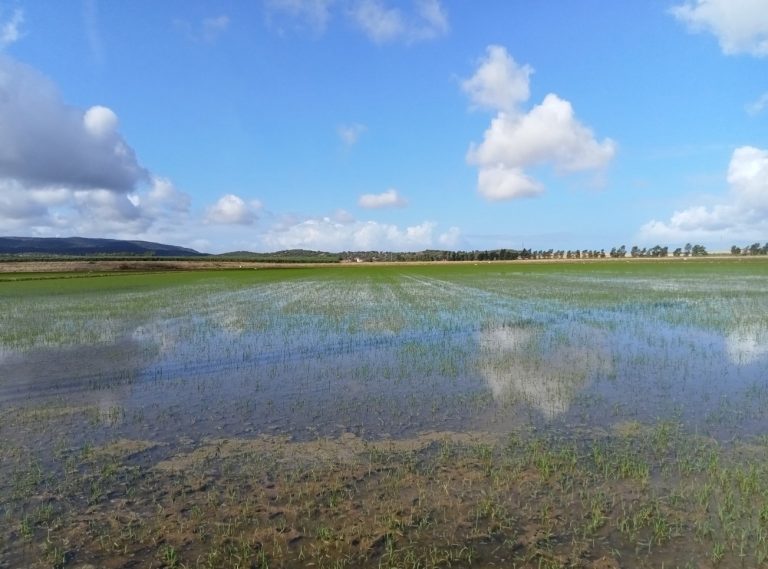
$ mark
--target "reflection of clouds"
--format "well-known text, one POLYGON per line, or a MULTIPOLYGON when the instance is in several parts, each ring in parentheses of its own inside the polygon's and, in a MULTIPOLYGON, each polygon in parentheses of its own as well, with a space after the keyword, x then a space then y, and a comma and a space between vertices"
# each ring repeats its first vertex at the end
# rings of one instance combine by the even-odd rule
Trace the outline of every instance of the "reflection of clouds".
POLYGON ((142 345, 149 345, 161 355, 170 353, 174 348, 178 341, 178 331, 166 321, 160 320, 154 320, 136 327, 130 335, 130 339, 142 345))
POLYGON ((479 340, 479 370, 488 383, 495 399, 503 401, 519 399, 539 409, 547 419, 552 419, 566 411, 577 392, 587 384, 595 373, 610 371, 612 366, 605 345, 604 334, 596 329, 584 326, 573 329, 561 329, 546 331, 522 327, 498 327, 481 332, 479 340))
POLYGON ((725 337, 726 351, 728 356, 732 363, 739 364, 750 364, 768 355, 768 327, 751 326, 729 332, 725 337))

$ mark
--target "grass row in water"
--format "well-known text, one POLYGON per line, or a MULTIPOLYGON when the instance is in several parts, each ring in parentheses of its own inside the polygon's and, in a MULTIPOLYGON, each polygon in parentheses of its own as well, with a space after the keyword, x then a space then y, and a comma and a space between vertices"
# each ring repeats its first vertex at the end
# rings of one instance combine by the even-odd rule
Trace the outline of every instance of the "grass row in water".
MULTIPOLYGON (((347 323, 344 333, 362 329, 374 320, 385 321, 389 313, 406 314, 402 323, 425 327, 453 318, 462 326, 467 320, 486 321, 528 313, 549 314, 557 320, 566 310, 609 310, 656 317, 676 325, 692 324, 722 330, 735 319, 741 324, 755 323, 761 313, 768 262, 710 261, 634 262, 579 264, 527 264, 391 267, 310 268, 306 269, 188 272, 0 283, 0 348, 13 348, 18 345, 78 343, 78 333, 89 332, 82 342, 93 344, 101 333, 108 342, 128 328, 160 318, 192 318, 207 310, 213 327, 219 313, 229 311, 224 317, 241 320, 246 326, 273 316, 281 320, 294 313, 297 318, 318 317, 326 327, 347 323), (273 287, 278 293, 264 296, 259 291, 273 287), (300 283, 294 295, 290 283, 300 283)), ((284 327, 284 322, 267 322, 275 328, 284 327)))

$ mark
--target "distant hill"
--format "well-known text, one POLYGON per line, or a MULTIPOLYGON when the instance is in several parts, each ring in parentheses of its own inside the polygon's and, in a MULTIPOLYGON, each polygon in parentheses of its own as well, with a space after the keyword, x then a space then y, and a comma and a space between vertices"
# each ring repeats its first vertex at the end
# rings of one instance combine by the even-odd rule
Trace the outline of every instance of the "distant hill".
POLYGON ((341 256, 337 253, 299 249, 292 249, 266 253, 260 253, 245 251, 241 251, 229 252, 216 255, 216 257, 225 259, 249 261, 278 262, 340 262, 341 256))
POLYGON ((172 257, 198 257, 206 255, 192 249, 170 245, 144 241, 73 237, 63 238, 10 237, 0 237, 0 255, 26 256, 51 255, 60 256, 117 255, 172 257))

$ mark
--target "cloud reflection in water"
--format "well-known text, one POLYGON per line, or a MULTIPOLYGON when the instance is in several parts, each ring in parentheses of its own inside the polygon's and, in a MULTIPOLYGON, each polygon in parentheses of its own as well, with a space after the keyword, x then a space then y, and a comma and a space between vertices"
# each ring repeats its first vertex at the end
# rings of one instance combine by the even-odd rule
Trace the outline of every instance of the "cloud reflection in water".
POLYGON ((527 403, 540 411, 546 419, 551 420, 566 412, 576 394, 589 385, 593 377, 599 373, 610 373, 612 366, 603 331, 590 327, 583 326, 545 331, 541 329, 517 326, 503 326, 488 329, 480 332, 478 368, 496 400, 502 402, 518 400, 527 403))

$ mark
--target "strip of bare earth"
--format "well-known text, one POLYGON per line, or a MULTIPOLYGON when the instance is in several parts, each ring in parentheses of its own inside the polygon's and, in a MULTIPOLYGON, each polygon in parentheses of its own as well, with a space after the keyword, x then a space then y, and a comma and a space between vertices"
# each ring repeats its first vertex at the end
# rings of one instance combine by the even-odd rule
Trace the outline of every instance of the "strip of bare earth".
MULTIPOLYGON (((78 273, 99 272, 142 272, 190 270, 292 268, 382 266, 432 265, 525 264, 579 264, 665 262, 676 263, 694 259, 683 257, 670 257, 664 258, 652 257, 634 258, 577 259, 547 259, 503 261, 460 261, 374 262, 356 263, 352 262, 332 263, 278 263, 243 261, 197 260, 178 260, 168 261, 146 260, 127 261, 117 260, 100 260, 12 261, 0 261, 0 273, 60 273, 74 272, 78 273)), ((761 257, 749 257, 725 255, 710 255, 706 257, 699 257, 695 260, 728 260, 736 262, 759 260, 761 257)))

